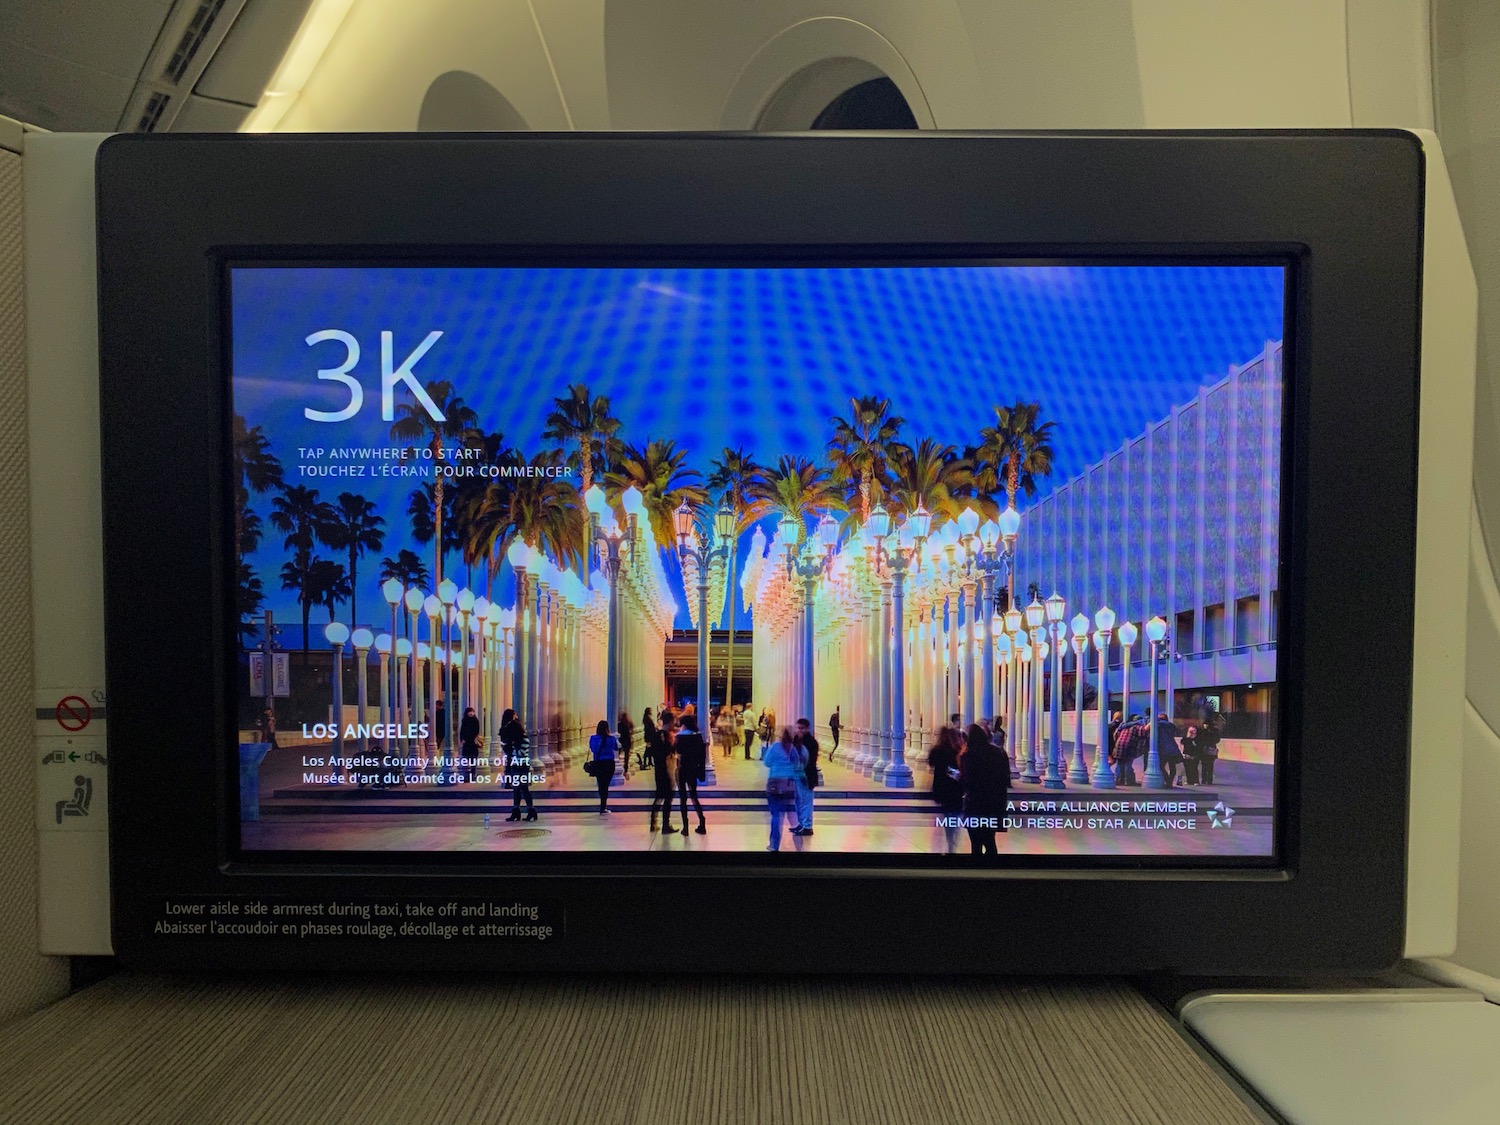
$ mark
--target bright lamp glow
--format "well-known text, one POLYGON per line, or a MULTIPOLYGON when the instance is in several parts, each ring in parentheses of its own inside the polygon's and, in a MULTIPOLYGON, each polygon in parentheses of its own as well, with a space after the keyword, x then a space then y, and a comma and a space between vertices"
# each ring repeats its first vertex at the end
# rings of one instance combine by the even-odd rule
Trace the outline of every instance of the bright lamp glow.
POLYGON ((1096 627, 1101 631, 1107 633, 1112 630, 1115 622, 1115 612, 1107 606, 1103 606, 1097 611, 1094 618, 1096 627))
POLYGON ((371 630, 364 628, 353 629, 350 639, 356 649, 366 650, 372 646, 374 641, 374 636, 371 630))
POLYGON ((394 606, 401 602, 404 595, 404 588, 400 580, 393 577, 387 579, 381 586, 382 595, 389 605, 394 606))
POLYGON ((917 508, 908 521, 908 525, 914 538, 920 540, 925 540, 930 532, 932 515, 920 500, 917 508))
POLYGON ((506 553, 506 558, 513 568, 519 570, 525 570, 527 554, 527 547, 519 537, 511 541, 506 553))
POLYGON ((1046 619, 1046 610, 1042 603, 1034 599, 1024 610, 1027 627, 1034 629, 1040 627, 1046 619))
POLYGON ((1000 514, 998 518, 998 525, 1002 536, 1008 541, 1017 535, 1021 521, 1021 514, 1012 506, 1008 506, 1000 514))
POLYGON ((891 516, 883 504, 878 502, 871 511, 867 524, 870 534, 879 541, 890 535, 891 525, 891 516))
POLYGON ((416 648, 416 653, 418 660, 423 661, 429 660, 431 655, 431 650, 429 645, 425 642, 419 642, 416 648))
POLYGON ((831 550, 836 546, 839 532, 838 523, 826 512, 818 523, 817 532, 819 540, 825 550, 831 550))
POLYGON ((475 604, 476 599, 474 593, 466 587, 458 592, 456 599, 456 603, 460 612, 465 613, 471 612, 475 604))
POLYGON ((349 638, 350 632, 347 626, 339 622, 330 622, 324 629, 326 639, 333 645, 343 645, 349 638))
MULTIPOLYGON (((450 579, 445 579, 438 585, 437 595, 443 606, 451 606, 457 595, 457 585, 450 579)), ((523 546, 523 551, 530 551, 523 546)))
POLYGON ((396 655, 403 659, 410 656, 412 651, 412 645, 410 641, 404 638, 396 640, 396 655))
POLYGON ((728 542, 734 534, 735 516, 727 493, 723 498, 715 514, 715 531, 719 541, 728 542))
POLYGON ((1072 619, 1071 626, 1072 634, 1076 637, 1086 637, 1089 631, 1089 621, 1086 615, 1080 612, 1072 619))
POLYGON ((1007 633, 1008 632, 1013 634, 1020 631, 1023 619, 1023 616, 1019 610, 1012 608, 1004 614, 1007 633))
POLYGON ((404 599, 407 610, 411 613, 415 614, 422 610, 424 603, 424 596, 418 588, 414 586, 407 590, 404 599))
POLYGON ((481 596, 475 600, 473 607, 473 612, 478 619, 482 622, 489 617, 491 610, 491 604, 487 598, 481 596))
POLYGON ((1146 623, 1145 630, 1148 640, 1154 644, 1160 643, 1165 637, 1167 630, 1167 623, 1159 616, 1155 616, 1146 623))
POLYGON ((1049 623, 1055 624, 1064 621, 1066 606, 1066 600, 1059 594, 1055 592, 1052 596, 1046 599, 1045 606, 1046 618, 1049 623))
POLYGON ((516 610, 512 608, 501 609, 497 620, 500 626, 505 629, 514 628, 516 619, 516 610))
POLYGON ((442 604, 435 594, 427 596, 422 603, 422 607, 425 615, 431 618, 436 618, 440 616, 442 611, 442 604))
POLYGON ((1138 632, 1133 623, 1126 621, 1118 627, 1117 634, 1119 641, 1122 646, 1128 647, 1134 644, 1138 637, 1138 632))
POLYGON ((674 530, 678 541, 685 541, 693 530, 693 513, 691 508, 685 500, 673 511, 674 530))
POLYGON ((998 541, 1000 534, 999 525, 993 520, 988 520, 979 529, 980 544, 987 551, 992 550, 998 541))
POLYGON ((382 654, 389 654, 391 650, 391 635, 383 633, 375 637, 375 648, 382 654))
POLYGON ((787 513, 778 523, 782 545, 789 549, 795 546, 801 537, 802 526, 800 520, 787 513))

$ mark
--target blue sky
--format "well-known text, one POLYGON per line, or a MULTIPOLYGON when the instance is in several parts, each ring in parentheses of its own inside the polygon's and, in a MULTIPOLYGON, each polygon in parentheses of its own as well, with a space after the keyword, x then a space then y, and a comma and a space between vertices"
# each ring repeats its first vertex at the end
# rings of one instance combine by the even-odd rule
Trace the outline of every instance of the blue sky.
MULTIPOLYGON (((1278 266, 907 266, 841 268, 258 268, 233 271, 232 327, 235 410, 267 433, 292 482, 317 487, 326 500, 351 490, 371 499, 387 519, 386 555, 411 546, 404 508, 413 482, 376 478, 297 481, 298 447, 387 445, 389 426, 380 416, 380 332, 391 331, 397 364, 433 330, 444 333, 413 369, 422 383, 447 379, 478 413, 481 424, 527 452, 539 449, 545 414, 572 381, 609 396, 627 442, 673 437, 702 472, 725 445, 743 446, 765 464, 786 452, 823 461, 834 415, 846 416, 852 395, 889 396, 909 443, 926 435, 962 447, 993 421, 993 404, 1033 398, 1057 425, 1055 484, 1060 484, 1282 334, 1283 272, 1278 266), (351 373, 365 387, 364 409, 346 422, 314 423, 302 409, 338 410, 349 392, 315 374, 342 361, 345 349, 337 343, 305 344, 306 336, 326 328, 350 332, 361 342, 361 360, 351 373)), ((279 590, 280 540, 273 533, 251 557, 279 621, 301 621, 294 594, 279 590)), ((361 560, 360 601, 373 607, 379 554, 361 560)), ((257 497, 251 504, 265 516, 270 499, 257 497)))

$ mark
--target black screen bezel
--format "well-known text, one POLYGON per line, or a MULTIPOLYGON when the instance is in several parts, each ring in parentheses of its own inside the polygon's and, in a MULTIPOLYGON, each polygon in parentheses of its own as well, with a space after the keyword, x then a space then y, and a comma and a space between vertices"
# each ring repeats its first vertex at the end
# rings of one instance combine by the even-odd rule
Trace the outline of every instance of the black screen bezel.
MULTIPOLYGON (((648 950, 633 967, 696 969, 1293 972, 1376 970, 1399 958, 1403 934, 1411 654, 1388 644, 1411 629, 1415 560, 1415 468, 1423 156, 1416 138, 1397 131, 1052 135, 650 135, 118 137, 101 146, 98 165, 101 379, 114 942, 132 965, 220 967, 406 967, 406 951, 341 942, 283 949, 248 942, 165 939, 152 933, 153 910, 165 894, 385 893, 499 893, 542 889, 568 912, 566 941, 506 952, 509 966, 613 968, 621 940, 648 950), (1296 299, 1285 326, 1291 349, 1292 471, 1284 477, 1279 666, 1289 765, 1278 777, 1284 822, 1279 870, 957 871, 816 871, 808 881, 755 871, 660 871, 625 880, 604 872, 485 875, 351 867, 325 852, 321 869, 226 871, 220 849, 221 737, 230 718, 222 665, 225 603, 223 389, 204 375, 221 346, 216 271, 224 248, 343 260, 355 249, 465 248, 535 247, 692 247, 929 248, 946 260, 966 246, 1013 258, 1129 258, 1297 252, 1296 299), (795 899, 805 953, 789 965, 774 940, 787 899, 795 899), (171 583, 162 583, 161 544, 171 543, 171 583), (161 706, 161 682, 192 706, 161 706), (666 916, 676 937, 663 948, 654 941, 666 916), (927 964, 911 950, 944 951, 927 964)), ((483 967, 491 953, 453 945, 423 954, 426 967, 483 967)))
MULTIPOLYGON (((240 838, 239 797, 232 740, 220 749, 226 763, 220 778, 222 864, 231 872, 290 871, 330 865, 363 870, 398 868, 435 874, 453 868, 476 874, 573 874, 594 870, 617 877, 651 876, 676 865, 706 876, 728 869, 780 874, 966 871, 987 877, 1025 869, 1085 875, 1099 871, 1285 872, 1280 844, 1294 797, 1281 792, 1290 751, 1281 672, 1278 666, 1271 853, 1264 855, 1070 855, 1002 854, 997 865, 979 867, 977 857, 914 853, 789 852, 772 856, 759 851, 724 852, 558 851, 554 852, 349 850, 280 850, 244 848, 240 838)), ((811 254, 806 247, 701 247, 665 255, 648 247, 577 247, 560 254, 556 248, 518 247, 476 255, 470 247, 422 248, 398 256, 383 248, 349 248, 337 259, 284 252, 268 255, 263 248, 217 247, 214 254, 219 282, 218 327, 222 344, 215 352, 208 378, 228 388, 222 424, 224 488, 233 488, 233 470, 228 441, 233 405, 233 284, 235 269, 374 268, 731 268, 946 267, 1271 266, 1283 270, 1282 332, 1281 447, 1276 451, 1281 491, 1295 472, 1292 374, 1295 369, 1295 342, 1292 338, 1296 269, 1302 247, 1263 247, 1233 255, 1194 246, 1180 252, 1108 257, 1033 258, 997 257, 993 247, 947 247, 939 258, 932 247, 881 246, 879 254, 859 256, 857 247, 824 247, 811 254)), ((238 642, 232 629, 222 637, 226 696, 236 708, 246 689, 237 669, 238 642)), ((1278 543, 1290 542, 1290 506, 1278 503, 1278 543)), ((223 621, 237 620, 234 586, 224 583, 223 621)), ((1292 552, 1278 549, 1277 591, 1283 587, 1292 552)), ((495 796, 496 808, 510 798, 503 791, 495 796)), ((227 574, 239 562, 230 551, 227 574)))

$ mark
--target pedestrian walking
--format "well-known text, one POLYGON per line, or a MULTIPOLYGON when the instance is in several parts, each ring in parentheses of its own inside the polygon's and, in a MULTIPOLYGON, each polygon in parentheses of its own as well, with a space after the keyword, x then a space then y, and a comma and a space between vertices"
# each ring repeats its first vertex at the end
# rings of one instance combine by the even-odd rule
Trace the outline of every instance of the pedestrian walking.
POLYGON ((618 715, 616 728, 620 751, 619 767, 623 781, 629 779, 632 747, 634 738, 634 725, 629 717, 628 712, 621 710, 618 715))
POLYGON ((522 820, 520 809, 523 798, 526 805, 526 821, 535 821, 537 817, 529 781, 532 770, 529 739, 523 724, 513 709, 507 708, 503 713, 499 735, 504 759, 502 783, 510 785, 513 800, 512 811, 506 819, 510 821, 522 820))
POLYGON ((830 717, 829 722, 832 744, 828 761, 833 762, 840 743, 841 721, 841 705, 838 705, 830 717))
POLYGON ((794 734, 790 728, 783 727, 778 741, 765 748, 762 757, 768 768, 766 792, 770 819, 770 833, 767 851, 780 851, 783 821, 790 814, 795 816, 796 784, 799 776, 804 776, 805 758, 802 749, 796 743, 794 734))
MULTIPOLYGON (((671 821, 672 806, 678 782, 679 760, 675 748, 667 739, 664 731, 649 720, 650 712, 648 708, 644 715, 651 744, 650 753, 652 757, 654 788, 650 817, 650 832, 656 832, 658 828, 658 814, 661 813, 660 830, 663 834, 673 834, 675 830, 671 821)), ((670 711, 662 711, 663 727, 670 726, 670 711)))
POLYGON ((981 726, 974 724, 968 728, 963 752, 959 760, 960 782, 963 788, 963 816, 971 823, 967 828, 973 854, 998 857, 996 834, 1004 831, 1010 775, 1008 759, 1002 749, 991 742, 981 726))
POLYGON ((1186 763, 1178 743, 1175 725, 1163 711, 1156 718, 1158 757, 1168 787, 1174 787, 1177 768, 1186 763))
POLYGON ((944 727, 939 730, 936 741, 926 757, 931 773, 931 796, 938 806, 939 814, 943 821, 946 850, 948 854, 956 854, 960 828, 958 821, 962 817, 964 792, 960 777, 960 752, 963 744, 958 733, 953 727, 944 727))
POLYGON ((761 742, 761 758, 764 760, 768 748, 771 744, 774 737, 775 727, 775 714, 774 709, 767 707, 761 713, 760 720, 758 726, 758 731, 761 742))
POLYGON ((743 742, 745 760, 750 762, 753 743, 756 735, 757 725, 752 719, 752 706, 747 703, 740 710, 740 725, 743 742))
POLYGON ((681 719, 682 729, 674 740, 678 756, 678 793, 680 800, 681 834, 685 835, 689 833, 687 808, 690 799, 696 813, 698 823, 693 831, 700 835, 706 834, 706 823, 697 790, 698 783, 705 777, 708 757, 708 749, 698 729, 696 714, 687 713, 681 719))
POLYGON ((619 750, 619 740, 611 734, 607 720, 599 720, 595 734, 590 738, 588 747, 591 757, 584 765, 585 772, 595 780, 599 798, 599 815, 609 815, 607 806, 609 786, 616 770, 616 756, 619 750))
POLYGON ((661 741, 657 726, 653 720, 651 707, 643 709, 642 722, 642 769, 654 767, 656 752, 661 741))
POLYGON ((798 718, 796 742, 805 759, 804 769, 797 779, 795 802, 798 824, 792 831, 795 836, 811 836, 814 832, 813 826, 814 810, 814 791, 818 787, 820 776, 818 768, 819 746, 812 732, 810 722, 807 718, 798 718))
POLYGON ((474 708, 465 708, 459 727, 460 761, 455 771, 466 781, 473 782, 476 770, 476 764, 479 753, 479 745, 480 723, 474 708))

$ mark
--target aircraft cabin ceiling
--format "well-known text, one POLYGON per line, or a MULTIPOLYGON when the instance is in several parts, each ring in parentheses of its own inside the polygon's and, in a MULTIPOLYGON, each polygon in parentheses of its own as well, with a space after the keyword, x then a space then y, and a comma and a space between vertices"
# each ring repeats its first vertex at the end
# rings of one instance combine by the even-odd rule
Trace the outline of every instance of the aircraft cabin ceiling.
POLYGON ((0 0, 0 113, 51 131, 235 131, 259 99, 313 0, 0 0))

